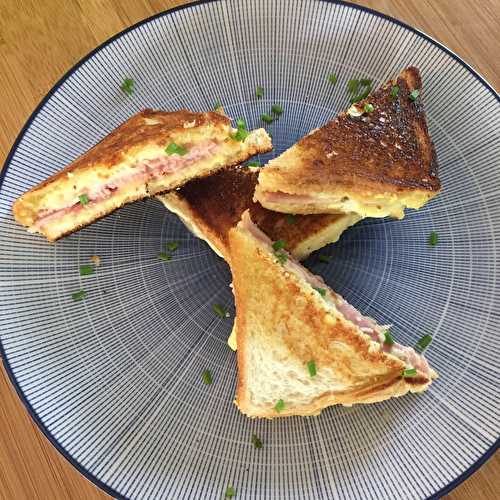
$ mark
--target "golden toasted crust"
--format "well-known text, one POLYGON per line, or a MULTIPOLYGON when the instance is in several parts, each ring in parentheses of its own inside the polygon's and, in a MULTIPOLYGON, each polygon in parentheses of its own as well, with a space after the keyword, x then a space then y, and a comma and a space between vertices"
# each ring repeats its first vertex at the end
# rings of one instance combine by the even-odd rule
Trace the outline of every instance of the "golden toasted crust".
MULTIPOLYGON (((348 404, 380 401, 389 397, 401 395, 409 391, 416 392, 423 391, 432 381, 421 373, 413 379, 404 379, 401 375, 405 365, 400 359, 381 350, 379 346, 339 313, 327 308, 322 297, 308 285, 277 262, 268 248, 239 225, 230 231, 231 266, 237 314, 236 323, 238 334, 238 381, 236 403, 242 412, 252 417, 269 417, 318 414, 322 408, 334 404, 348 404), (252 394, 262 395, 262 389, 256 386, 256 378, 262 375, 282 383, 284 377, 289 377, 293 385, 297 366, 306 371, 306 364, 314 359, 319 373, 331 372, 337 386, 319 390, 305 403, 292 404, 285 402, 285 410, 278 414, 272 405, 258 405, 252 398, 252 394), (276 352, 272 367, 279 375, 260 373, 265 369, 265 360, 261 360, 262 366, 255 366, 255 352, 260 349, 266 356, 276 352)), ((274 396, 277 401, 281 396, 277 391, 274 396)), ((304 386, 297 383, 297 390, 304 386)))
POLYGON ((358 221, 359 217, 347 216, 343 214, 327 215, 298 215, 292 217, 268 210, 252 200, 259 171, 245 167, 238 166, 220 171, 210 176, 189 182, 178 190, 159 197, 166 206, 181 217, 194 233, 208 240, 217 249, 217 253, 228 260, 229 248, 228 231, 239 222, 244 211, 250 209, 252 220, 273 240, 282 239, 287 242, 287 247, 293 255, 300 259, 307 257, 311 251, 317 249, 316 238, 324 233, 326 237, 318 242, 322 246, 336 240, 341 232, 347 227, 358 221), (338 227, 338 231, 331 233, 327 232, 334 227, 338 227), (308 247, 306 244, 314 239, 308 247))
POLYGON ((397 79, 389 82, 362 101, 355 105, 362 113, 365 103, 374 105, 373 112, 352 116, 348 113, 343 113, 333 120, 305 137, 283 154, 270 162, 260 175, 255 198, 268 208, 277 208, 267 203, 263 194, 267 192, 280 192, 299 195, 323 195, 371 197, 381 194, 385 196, 390 194, 405 195, 409 192, 421 194, 421 205, 440 190, 436 153, 428 132, 422 98, 422 82, 417 68, 411 67, 404 70, 397 79), (391 90, 395 84, 399 86, 399 92, 396 98, 391 98, 391 90), (417 88, 420 94, 415 101, 410 99, 410 92, 417 88))

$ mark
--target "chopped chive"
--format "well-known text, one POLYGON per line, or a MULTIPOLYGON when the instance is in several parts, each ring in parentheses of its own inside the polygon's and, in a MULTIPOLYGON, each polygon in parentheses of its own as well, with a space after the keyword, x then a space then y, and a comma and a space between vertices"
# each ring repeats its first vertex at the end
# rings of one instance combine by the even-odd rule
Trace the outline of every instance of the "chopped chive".
POLYGON ((384 333, 384 343, 388 345, 393 345, 395 342, 390 332, 390 330, 386 330, 384 333))
POLYGON ((271 111, 276 115, 281 115, 283 112, 283 108, 282 106, 278 104, 275 104, 271 106, 271 111))
POLYGON ((312 377, 314 377, 317 373, 316 365, 314 360, 312 360, 307 363, 307 364, 309 375, 312 377))
POLYGON ((213 380, 213 378, 211 373, 208 369, 203 371, 202 376, 203 382, 207 385, 208 385, 212 384, 213 380))
POLYGON ((359 83, 360 83, 361 86, 371 86, 372 84, 372 80, 370 79, 360 79, 359 83))
POLYGON ((217 303, 212 306, 214 312, 222 319, 229 317, 229 313, 219 304, 218 305, 217 303))
POLYGON ((436 246, 438 242, 438 236, 437 232, 433 231, 432 231, 429 236, 428 243, 429 241, 429 245, 434 246, 436 246))
POLYGON ((330 262, 331 258, 331 256, 322 254, 318 256, 318 260, 323 263, 327 263, 330 262))
POLYGON ((291 225, 296 223, 297 221, 296 216, 292 214, 287 214, 286 217, 286 222, 291 225))
POLYGON ((258 85, 257 86, 255 92, 256 97, 260 99, 261 98, 262 98, 264 94, 264 90, 262 86, 258 85))
POLYGON ((81 205, 85 205, 89 203, 89 199, 87 194, 81 194, 83 195, 79 195, 79 201, 81 205))
POLYGON ((326 289, 323 288, 313 287, 321 296, 325 296, 326 294, 326 289))
POLYGON ((172 257, 169 253, 164 252, 160 252, 158 255, 158 258, 164 261, 169 261, 173 258, 172 257))
POLYGON ((80 301, 84 299, 86 295, 86 292, 83 290, 79 290, 81 291, 75 292, 72 295, 73 300, 76 301, 80 301))
POLYGON ((374 106, 370 103, 365 103, 364 108, 363 108, 365 113, 372 113, 374 110, 374 106))
POLYGON ((172 251, 178 250, 179 244, 178 242, 169 242, 165 244, 167 245, 166 246, 167 250, 172 251))
POLYGON ((259 161, 255 160, 256 161, 251 161, 246 164, 247 167, 261 167, 261 163, 259 161))
POLYGON ((168 155, 177 154, 181 156, 185 155, 187 153, 187 149, 174 143, 170 143, 166 148, 165 151, 168 155))
POLYGON ((238 120, 237 118, 236 124, 238 129, 242 129, 246 130, 247 128, 245 121, 241 118, 239 118, 238 120))
POLYGON ((256 434, 252 434, 252 442, 255 448, 259 449, 262 448, 262 441, 258 438, 256 434))
POLYGON ((427 334, 426 334, 418 340, 417 345, 418 346, 416 346, 419 351, 423 351, 432 341, 432 336, 427 334))
POLYGON ((228 486, 225 493, 225 498, 232 498, 236 495, 235 490, 232 486, 228 486))
POLYGON ((282 249, 285 248, 286 244, 286 243, 284 240, 280 239, 278 240, 276 240, 272 245, 273 250, 277 251, 282 249))
POLYGON ((239 129, 238 129, 236 133, 230 135, 231 139, 241 142, 245 140, 248 137, 249 133, 247 130, 241 128, 239 129))
POLYGON ((288 255, 284 252, 275 252, 275 254, 274 254, 278 260, 279 263, 283 265, 287 261, 288 257, 288 255))
POLYGON ((268 124, 272 123, 274 120, 273 118, 270 114, 266 113, 265 113, 261 115, 262 122, 263 121, 268 124))
POLYGON ((407 369, 403 370, 402 375, 405 378, 413 377, 413 376, 417 375, 417 371, 416 368, 410 368, 412 369, 407 369))
POLYGON ((80 267, 80 274, 81 276, 85 276, 90 275, 94 273, 94 267, 91 265, 83 265, 81 266, 80 267))
POLYGON ((121 86, 121 90, 129 96, 131 96, 134 90, 134 80, 130 78, 125 78, 122 83, 121 86))
POLYGON ((410 92, 409 97, 409 98, 411 101, 415 101, 419 95, 420 93, 418 89, 414 89, 414 90, 410 92))
POLYGON ((221 101, 217 100, 214 105, 214 108, 212 109, 216 110, 222 107, 222 105, 221 101))
POLYGON ((394 85, 393 87, 392 85, 390 96, 392 100, 395 100, 399 93, 400 88, 398 85, 394 85))
POLYGON ((348 81, 347 85, 348 91, 352 94, 357 94, 360 87, 360 81, 356 79, 352 79, 348 81))
POLYGON ((358 102, 364 99, 369 95, 371 91, 371 87, 367 87, 364 91, 352 98, 351 98, 350 102, 353 104, 358 102))
POLYGON ((285 409, 285 404, 283 400, 281 398, 276 404, 274 408, 278 413, 279 413, 285 409))
POLYGON ((332 84, 334 85, 336 84, 338 79, 336 75, 334 74, 330 74, 328 77, 328 81, 332 84))

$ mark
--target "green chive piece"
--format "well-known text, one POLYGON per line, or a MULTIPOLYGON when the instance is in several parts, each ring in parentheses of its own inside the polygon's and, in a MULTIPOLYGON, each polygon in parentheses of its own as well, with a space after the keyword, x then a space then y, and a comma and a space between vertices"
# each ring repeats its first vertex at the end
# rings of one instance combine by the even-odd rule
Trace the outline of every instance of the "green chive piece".
POLYGON ((211 373, 208 369, 203 371, 202 376, 203 382, 207 385, 208 385, 212 384, 213 380, 213 378, 211 373))
POLYGON ((331 256, 322 254, 318 256, 318 260, 323 263, 327 263, 330 262, 331 258, 331 256))
POLYGON ((283 112, 283 108, 282 106, 278 104, 275 104, 271 106, 271 111, 276 115, 281 115, 283 112))
POLYGON ((247 167, 261 167, 261 163, 259 161, 255 160, 256 161, 251 161, 246 164, 247 167))
POLYGON ((79 201, 81 205, 85 205, 89 203, 89 199, 87 194, 83 194, 79 196, 79 201))
POLYGON ((90 275, 94 273, 94 267, 91 265, 83 265, 81 266, 80 267, 80 274, 81 276, 85 276, 90 275))
POLYGON ((321 296, 325 296, 326 294, 326 289, 323 288, 313 287, 321 296))
POLYGON ((394 85, 393 87, 392 85, 390 96, 392 100, 395 100, 397 97, 399 93, 400 88, 398 85, 394 85))
POLYGON ((279 413, 285 409, 285 404, 283 400, 281 398, 276 404, 274 408, 278 413, 279 413))
POLYGON ((402 375, 405 378, 409 378, 417 375, 417 371, 416 368, 410 368, 412 369, 407 369, 403 370, 402 375))
POLYGON ((275 252, 275 255, 278 260, 279 263, 283 265, 284 264, 285 264, 288 258, 288 255, 284 252, 275 252))
POLYGON ((172 257, 169 253, 164 252, 160 252, 158 255, 158 258, 164 261, 169 261, 173 258, 172 257))
POLYGON ((177 154, 181 156, 185 155, 187 153, 187 149, 174 143, 170 143, 166 148, 165 151, 168 155, 177 154))
POLYGON ((165 244, 167 245, 166 246, 167 250, 172 251, 178 250, 179 244, 178 242, 169 242, 165 244))
POLYGON ((229 317, 229 313, 219 304, 218 305, 217 303, 212 306, 214 312, 222 319, 229 317))
POLYGON ((374 110, 374 106, 370 103, 365 103, 364 108, 363 108, 365 113, 372 113, 374 110))
POLYGON ((287 214, 285 218, 286 218, 286 222, 291 225, 296 223, 297 221, 296 216, 292 214, 287 214))
POLYGON ((234 488, 232 486, 228 486, 225 493, 225 498, 232 498, 234 497, 236 493, 234 488))
POLYGON ((360 79, 359 83, 360 83, 361 86, 370 86, 370 88, 372 84, 372 80, 370 79, 360 79))
POLYGON ((130 78, 125 78, 122 83, 120 89, 129 96, 133 95, 134 87, 134 80, 130 78))
POLYGON ((359 90, 360 86, 360 81, 356 79, 352 79, 348 81, 347 86, 349 93, 353 94, 357 94, 359 90))
POLYGON ((437 232, 433 231, 432 231, 429 236, 428 243, 429 241, 429 245, 434 246, 436 246, 438 242, 438 236, 437 232))
POLYGON ((350 102, 353 104, 358 102, 364 99, 369 95, 371 91, 371 87, 367 87, 363 92, 355 96, 356 97, 351 98, 350 102))
POLYGON ((81 291, 75 292, 72 295, 73 300, 76 301, 80 301, 84 299, 86 295, 86 292, 83 290, 79 290, 81 291))
POLYGON ((214 111, 220 109, 218 108, 222 108, 222 104, 220 100, 217 100, 214 105, 213 109, 214 111))
POLYGON ((230 135, 231 139, 241 142, 245 140, 248 137, 249 133, 247 130, 241 128, 239 129, 238 129, 236 133, 230 135))
POLYGON ((414 90, 410 92, 409 97, 411 101, 415 101, 419 95, 420 93, 418 89, 414 89, 414 90))
POLYGON ((272 245, 273 250, 277 251, 282 249, 285 248, 286 244, 286 243, 284 240, 280 239, 278 240, 276 240, 272 245))
POLYGON ((433 340, 431 335, 426 334, 418 340, 417 345, 417 349, 420 351, 422 351, 427 348, 427 347, 432 341, 433 340))
POLYGON ((238 120, 237 118, 236 124, 238 129, 242 129, 246 130, 247 128, 246 123, 243 118, 239 118, 238 120))
POLYGON ((268 124, 272 123, 274 121, 273 117, 269 114, 267 113, 265 113, 261 115, 261 120, 268 124))
POLYGON ((258 85, 257 86, 255 92, 256 97, 260 99, 261 98, 262 98, 264 94, 264 90, 262 86, 258 85))
POLYGON ((256 434, 252 434, 252 442, 255 448, 259 449, 262 448, 262 441, 258 438, 256 434))
POLYGON ((338 79, 336 75, 334 74, 330 74, 328 77, 328 81, 333 85, 335 85, 336 84, 338 79))
POLYGON ((393 345, 395 342, 390 332, 390 330, 386 330, 384 333, 384 343, 388 345, 393 345))
POLYGON ((314 360, 312 360, 307 363, 307 364, 309 375, 312 377, 314 377, 317 373, 316 365, 314 360))

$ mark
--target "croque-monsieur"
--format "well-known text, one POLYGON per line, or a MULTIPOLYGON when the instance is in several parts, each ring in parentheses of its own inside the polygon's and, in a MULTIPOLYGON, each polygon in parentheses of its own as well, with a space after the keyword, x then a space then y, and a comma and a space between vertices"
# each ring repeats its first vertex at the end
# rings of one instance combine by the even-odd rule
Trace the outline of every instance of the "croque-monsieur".
POLYGON ((424 357, 413 349, 396 343, 388 331, 388 327, 377 324, 374 319, 364 316, 325 284, 321 278, 312 274, 298 263, 278 244, 272 242, 252 221, 246 211, 240 223, 230 231, 231 266, 237 314, 236 320, 238 351, 237 355, 238 375, 236 406, 247 416, 268 418, 297 415, 317 415, 325 407, 336 404, 372 403, 413 392, 423 392, 437 376, 424 357))
POLYGON ((350 109, 322 127, 312 132, 282 154, 268 163, 259 176, 255 199, 268 209, 290 213, 356 213, 362 217, 403 217, 405 207, 419 208, 439 192, 440 186, 435 149, 429 136, 422 99, 422 83, 419 72, 415 67, 408 67, 394 80, 390 81, 363 100, 352 105, 350 109))
POLYGON ((33 232, 42 233, 48 240, 53 241, 86 225, 128 203, 179 187, 192 179, 205 176, 225 167, 237 164, 258 153, 266 152, 272 149, 271 140, 263 128, 249 132, 242 126, 235 130, 226 116, 214 112, 196 113, 185 110, 166 112, 147 109, 131 117, 96 145, 62 170, 21 196, 13 205, 14 218, 33 232))

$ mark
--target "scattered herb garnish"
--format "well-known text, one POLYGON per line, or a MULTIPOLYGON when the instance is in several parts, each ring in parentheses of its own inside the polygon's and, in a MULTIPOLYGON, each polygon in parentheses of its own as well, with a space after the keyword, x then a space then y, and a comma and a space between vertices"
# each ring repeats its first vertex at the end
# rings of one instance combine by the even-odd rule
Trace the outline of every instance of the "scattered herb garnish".
POLYGON ((283 108, 282 106, 278 104, 273 104, 271 108, 272 113, 279 116, 280 115, 283 113, 283 108))
POLYGON ((310 376, 313 377, 317 374, 316 365, 314 360, 312 360, 307 363, 308 371, 310 376))
POLYGON ((413 376, 417 375, 417 371, 416 368, 410 368, 412 369, 407 369, 403 370, 402 375, 405 378, 413 377, 413 376))
POLYGON ((386 330, 384 333, 384 343, 388 345, 392 345, 395 343, 394 339, 391 334, 389 330, 386 330))
POLYGON ((208 385, 212 384, 213 380, 211 372, 208 369, 203 371, 202 376, 203 382, 207 385, 208 385))
POLYGON ((221 100, 220 102, 219 100, 215 102, 214 107, 214 108, 212 109, 217 110, 222 107, 222 105, 221 100))
POLYGON ((328 81, 332 84, 334 85, 336 84, 338 79, 336 75, 334 74, 330 74, 328 77, 328 81))
POLYGON ((313 287, 321 296, 325 296, 326 294, 326 289, 323 288, 313 287))
POLYGON ((414 90, 410 92, 409 97, 411 101, 415 101, 419 95, 420 93, 418 89, 414 89, 414 90))
POLYGON ((229 136, 232 138, 232 139, 241 142, 243 141, 248 137, 249 133, 247 130, 243 129, 238 129, 237 132, 229 136))
POLYGON ((369 95, 371 91, 371 87, 367 87, 364 91, 357 95, 352 98, 351 98, 350 102, 353 104, 358 102, 364 99, 369 95))
POLYGON ((331 256, 322 254, 318 256, 318 260, 323 263, 327 263, 330 262, 331 258, 331 256))
POLYGON ((283 265, 287 261, 288 257, 288 255, 284 252, 275 252, 275 255, 278 260, 279 263, 283 265))
POLYGON ((360 79, 360 81, 359 81, 361 86, 371 86, 372 84, 372 80, 370 79, 360 79))
POLYGON ((166 148, 165 151, 168 155, 177 154, 181 156, 185 155, 187 153, 187 149, 174 143, 170 143, 166 148))
POLYGON ((233 498, 235 495, 235 490, 232 486, 228 486, 225 493, 225 498, 233 498))
POLYGON ((160 252, 158 255, 158 258, 164 261, 169 261, 173 258, 172 257, 169 253, 164 252, 160 252))
POLYGON ((394 85, 393 87, 392 85, 390 96, 392 100, 395 100, 399 93, 400 88, 398 85, 394 85))
POLYGON ((431 246, 436 246, 438 242, 438 236, 437 232, 433 231, 432 231, 429 236, 429 237, 428 241, 431 246))
POLYGON ((274 120, 273 118, 270 114, 266 113, 265 113, 261 115, 262 122, 263 121, 268 124, 272 123, 274 120))
POLYGON ((372 79, 364 79, 356 80, 358 79, 353 79, 348 82, 348 91, 352 96, 350 102, 353 104, 367 97, 371 91, 372 87, 372 79))
POLYGON ((262 86, 258 85, 257 86, 255 92, 256 97, 260 99, 261 98, 262 98, 264 94, 264 90, 262 86))
POLYGON ((292 214, 287 214, 286 217, 286 222, 291 225, 296 223, 297 221, 296 216, 292 214))
POLYGON ((90 275, 94 273, 94 267, 91 265, 82 265, 84 266, 80 266, 80 274, 81 276, 85 276, 90 275))
POLYGON ((260 167, 261 165, 261 163, 259 161, 255 160, 256 161, 251 161, 246 164, 247 167, 260 167))
POLYGON ((215 313, 222 319, 229 317, 229 313, 219 304, 215 303, 212 307, 215 313))
POLYGON ((363 108, 365 113, 372 113, 374 110, 374 106, 370 103, 365 103, 364 108, 363 108))
POLYGON ((178 250, 179 244, 178 242, 169 242, 165 244, 167 245, 166 246, 167 250, 172 251, 178 250))
POLYGON ((79 201, 81 205, 85 205, 89 203, 89 199, 87 194, 81 194, 83 195, 79 195, 79 201))
POLYGON ((281 398, 276 404, 274 408, 278 413, 279 413, 285 409, 285 404, 283 400, 281 398))
POLYGON ((262 441, 258 438, 256 434, 252 434, 252 442, 255 448, 259 449, 262 448, 262 441))
POLYGON ((432 336, 427 334, 418 340, 416 348, 420 351, 423 351, 432 341, 432 336))
POLYGON ((278 240, 276 240, 272 245, 273 250, 277 251, 282 249, 285 248, 286 244, 286 243, 284 240, 280 239, 278 240))
POLYGON ((86 292, 83 290, 79 290, 81 291, 75 292, 72 295, 73 300, 76 301, 80 301, 84 299, 86 295, 86 292))
POLYGON ((134 90, 134 80, 130 78, 125 78, 122 83, 121 86, 121 90, 129 96, 131 96, 134 90))
POLYGON ((242 118, 238 118, 236 122, 236 125, 238 129, 247 129, 246 123, 242 118))
POLYGON ((358 91, 360 87, 360 81, 356 79, 352 79, 348 81, 347 86, 349 93, 353 94, 357 94, 358 91))

